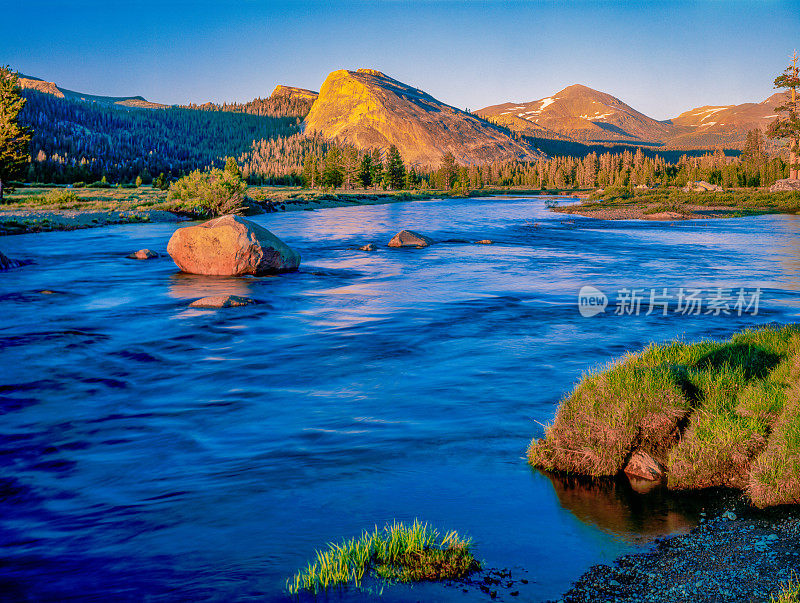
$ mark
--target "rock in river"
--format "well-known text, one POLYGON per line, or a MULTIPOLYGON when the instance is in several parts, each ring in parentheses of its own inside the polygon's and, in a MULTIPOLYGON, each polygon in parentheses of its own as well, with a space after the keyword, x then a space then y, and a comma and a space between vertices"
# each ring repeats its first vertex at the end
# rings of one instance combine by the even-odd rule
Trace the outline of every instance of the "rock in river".
POLYGON ((190 304, 189 308, 198 308, 213 309, 243 306, 260 303, 255 300, 250 298, 232 295, 226 296, 211 296, 202 298, 195 301, 190 304))
POLYGON ((141 249, 137 251, 128 255, 127 258, 131 259, 144 260, 159 258, 159 254, 149 249, 141 249))
POLYGON ((426 247, 433 242, 430 238, 410 230, 402 230, 393 237, 387 245, 391 247, 426 247))
POLYGON ((230 276, 249 274, 254 275, 270 274, 295 271, 300 265, 300 255, 268 230, 257 224, 238 216, 226 215, 201 224, 177 229, 169 241, 167 251, 179 268, 186 273, 209 275, 230 276))
POLYGON ((31 262, 29 261, 24 261, 16 260, 9 258, 0 251, 0 272, 9 270, 9 269, 25 265, 31 262))
POLYGON ((661 480, 664 475, 664 470, 661 464, 648 454, 640 450, 636 450, 633 454, 627 464, 624 468, 624 472, 630 476, 646 480, 655 481, 661 480))

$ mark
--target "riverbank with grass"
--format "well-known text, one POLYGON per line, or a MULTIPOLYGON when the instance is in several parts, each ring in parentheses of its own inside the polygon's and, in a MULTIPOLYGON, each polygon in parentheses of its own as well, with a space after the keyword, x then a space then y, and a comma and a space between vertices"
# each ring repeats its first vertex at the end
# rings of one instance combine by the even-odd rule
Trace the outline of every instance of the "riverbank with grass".
POLYGON ((675 342, 649 346, 640 352, 627 355, 602 370, 586 374, 561 404, 542 438, 533 441, 527 453, 530 465, 550 471, 599 477, 626 474, 635 486, 664 487, 674 490, 724 488, 717 497, 725 510, 702 513, 700 525, 687 534, 656 541, 648 552, 622 556, 612 566, 594 566, 562 597, 564 602, 581 603, 615 601, 727 601, 797 601, 797 581, 791 570, 800 564, 800 426, 800 325, 745 330, 725 341, 675 342))
POLYGON ((685 490, 720 486, 741 489, 757 507, 800 503, 800 327, 795 325, 744 331, 723 342, 705 341, 689 344, 678 341, 669 344, 651 345, 638 353, 626 355, 606 369, 585 375, 570 395, 563 400, 551 425, 546 427, 543 439, 533 440, 527 454, 530 465, 547 470, 594 476, 611 476, 623 473, 664 481, 670 489, 685 490), (643 475, 642 466, 654 474, 643 475))
MULTIPOLYGON (((70 188, 53 186, 43 187, 26 186, 6 195, 4 202, 0 207, 0 235, 29 233, 97 227, 111 224, 201 219, 205 217, 201 208, 191 202, 168 198, 166 191, 148 186, 133 188, 70 188)), ((435 191, 374 191, 370 190, 339 192, 314 191, 297 187, 254 187, 248 187, 246 214, 253 215, 268 212, 296 211, 379 204, 432 198, 443 194, 435 191)))
POLYGON ((743 189, 720 192, 685 192, 680 189, 632 190, 625 188, 615 188, 595 193, 580 203, 568 206, 554 207, 553 211, 562 213, 607 220, 668 220, 707 219, 740 217, 776 213, 797 214, 800 210, 800 191, 772 192, 760 189, 743 189))
POLYGON ((314 560, 287 581, 287 589, 292 594, 307 592, 317 594, 333 588, 348 585, 358 587, 367 576, 390 582, 413 582, 461 579, 480 569, 480 565, 473 555, 471 541, 460 537, 454 530, 442 536, 427 524, 416 521, 410 527, 402 523, 395 523, 380 530, 376 526, 373 532, 364 532, 360 537, 345 541, 340 544, 330 543, 327 548, 316 552, 314 560))

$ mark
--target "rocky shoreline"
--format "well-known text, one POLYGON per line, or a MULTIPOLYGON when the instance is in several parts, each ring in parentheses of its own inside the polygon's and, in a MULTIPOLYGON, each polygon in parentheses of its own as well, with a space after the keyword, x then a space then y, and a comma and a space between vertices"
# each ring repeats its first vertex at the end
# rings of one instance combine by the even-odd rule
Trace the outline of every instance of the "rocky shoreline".
POLYGON ((782 584, 791 579, 796 568, 800 567, 800 510, 795 507, 782 507, 765 510, 759 510, 738 500, 730 509, 711 519, 701 518, 701 523, 688 534, 655 540, 650 551, 622 556, 611 566, 598 564, 587 571, 559 601, 564 603, 647 602, 705 602, 709 603, 766 602, 782 588, 782 584))

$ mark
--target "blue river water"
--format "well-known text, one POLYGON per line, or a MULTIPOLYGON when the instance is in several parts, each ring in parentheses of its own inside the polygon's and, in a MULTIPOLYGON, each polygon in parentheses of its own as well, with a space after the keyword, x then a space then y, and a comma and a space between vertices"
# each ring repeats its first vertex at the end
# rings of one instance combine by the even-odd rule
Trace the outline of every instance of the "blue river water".
MULTIPOLYGON (((800 215, 680 222, 608 222, 550 213, 541 198, 488 198, 416 202, 263 215, 253 218, 302 253, 300 272, 274 277, 217 278, 180 274, 168 256, 149 261, 129 261, 124 255, 145 246, 163 254, 175 224, 130 225, 2 238, 0 248, 7 256, 36 262, 0 276, 0 600, 196 601, 283 600, 285 580, 322 545, 395 520, 419 520, 471 535, 486 567, 512 569, 522 601, 556 598, 593 563, 608 562, 654 538, 693 526, 702 503, 660 492, 639 495, 624 484, 586 485, 545 475, 526 466, 524 451, 583 373, 654 341, 725 337, 747 326, 796 321, 800 310, 800 215), (646 315, 649 291, 662 289, 745 290, 749 302, 760 287, 759 310, 681 314, 675 306, 646 315), (189 302, 211 293, 245 295, 265 303, 217 311, 188 309, 189 302), (591 284, 610 297, 606 311, 585 319, 578 310, 578 290, 591 284), (402 228, 419 231, 438 241, 426 249, 390 249, 384 244, 402 228), (624 289, 645 291, 640 313, 614 313, 624 289), (357 250, 372 241, 378 251, 357 250)), ((385 587, 381 601, 487 601, 479 590, 435 585, 385 587)), ((330 595, 335 600, 370 600, 377 595, 350 591, 330 595)))

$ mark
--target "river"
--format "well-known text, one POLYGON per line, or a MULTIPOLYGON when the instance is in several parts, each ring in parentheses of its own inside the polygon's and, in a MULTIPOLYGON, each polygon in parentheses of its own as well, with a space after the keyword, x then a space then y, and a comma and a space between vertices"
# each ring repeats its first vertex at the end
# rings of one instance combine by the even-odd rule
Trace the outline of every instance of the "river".
MULTIPOLYGON (((745 327, 796 320, 800 309, 800 215, 679 222, 609 222, 549 213, 542 198, 490 198, 424 201, 263 215, 253 218, 303 254, 300 272, 273 277, 217 278, 180 274, 168 256, 147 262, 124 259, 127 254, 144 246, 163 253, 175 224, 128 225, 1 238, 0 248, 7 256, 36 262, 0 276, 0 413, 0 592, 12 600, 282 600, 285 581, 319 546, 395 520, 421 520, 471 536, 486 567, 512 569, 522 601, 557 597, 591 564, 610 561, 658 536, 694 526, 702 499, 633 492, 623 483, 592 487, 551 478, 527 466, 524 452, 582 373, 654 341, 725 337, 745 327), (682 313, 673 305, 647 314, 650 290, 672 294, 688 289, 744 291, 751 307, 745 311, 682 313), (190 301, 211 294, 246 295, 265 303, 217 311, 188 309, 190 301), (438 241, 426 249, 390 249, 384 244, 402 228, 420 231, 438 241), (578 290, 588 284, 609 296, 605 311, 587 318, 579 312, 578 290), (640 312, 618 312, 625 289, 645 292, 640 312), (372 253, 355 249, 370 241, 379 247, 372 253)), ((381 601, 487 601, 484 593, 436 584, 385 588, 381 601)), ((335 600, 365 600, 374 596, 349 590, 335 600)))

